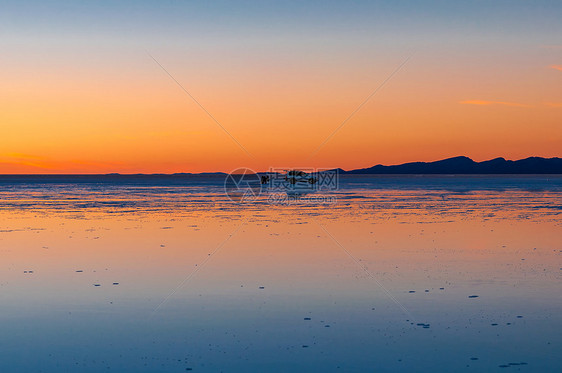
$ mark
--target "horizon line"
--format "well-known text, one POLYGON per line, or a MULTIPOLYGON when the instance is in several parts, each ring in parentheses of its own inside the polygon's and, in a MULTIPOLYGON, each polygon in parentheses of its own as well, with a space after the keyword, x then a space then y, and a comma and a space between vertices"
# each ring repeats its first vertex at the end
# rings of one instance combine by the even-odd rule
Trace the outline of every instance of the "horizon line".
MULTIPOLYGON (((255 171, 246 167, 239 167, 230 172, 220 171, 186 172, 177 172, 165 173, 159 172, 149 173, 137 172, 125 173, 117 172, 95 173, 36 173, 0 173, 0 176, 144 176, 157 176, 192 175, 227 175, 238 169, 245 168, 256 173, 264 173, 273 172, 272 169, 281 170, 281 168, 276 168, 270 167, 270 170, 262 171, 255 171)), ((466 158, 476 163, 480 163, 500 159, 502 159, 508 162, 514 162, 534 158, 538 158, 547 160, 552 159, 562 159, 562 157, 549 157, 533 156, 517 159, 507 159, 501 156, 480 161, 475 161, 470 157, 462 155, 428 161, 411 161, 398 164, 384 165, 379 163, 371 166, 360 168, 356 168, 345 170, 340 167, 331 168, 319 167, 296 167, 282 168, 287 170, 320 169, 325 171, 334 170, 340 170, 344 172, 349 172, 358 170, 362 170, 379 166, 389 167, 398 166, 415 163, 430 163, 459 158, 466 158)))

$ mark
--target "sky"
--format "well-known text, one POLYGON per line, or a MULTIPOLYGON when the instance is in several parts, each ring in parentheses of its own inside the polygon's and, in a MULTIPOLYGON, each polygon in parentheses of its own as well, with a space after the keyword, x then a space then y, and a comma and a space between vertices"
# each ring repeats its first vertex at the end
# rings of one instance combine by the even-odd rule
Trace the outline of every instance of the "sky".
POLYGON ((2 1, 0 10, 0 173, 153 173, 230 171, 244 166, 260 172, 272 168, 306 167, 351 169, 413 161, 430 161, 464 154, 478 161, 499 157, 517 159, 531 156, 562 157, 562 3, 558 1, 474 1, 458 3, 442 1, 235 1, 2 1))

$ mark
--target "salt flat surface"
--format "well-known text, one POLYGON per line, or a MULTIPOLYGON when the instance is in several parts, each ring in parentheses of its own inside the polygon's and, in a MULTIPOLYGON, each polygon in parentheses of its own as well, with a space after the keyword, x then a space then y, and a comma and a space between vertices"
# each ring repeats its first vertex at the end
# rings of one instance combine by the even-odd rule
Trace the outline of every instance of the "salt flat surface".
POLYGON ((0 371, 7 372, 265 372, 439 372, 554 371, 560 368, 562 343, 562 176, 376 176, 342 177, 330 203, 306 199, 273 205, 265 192, 253 203, 233 204, 223 192, 223 178, 132 178, 45 179, 0 177, 0 371))

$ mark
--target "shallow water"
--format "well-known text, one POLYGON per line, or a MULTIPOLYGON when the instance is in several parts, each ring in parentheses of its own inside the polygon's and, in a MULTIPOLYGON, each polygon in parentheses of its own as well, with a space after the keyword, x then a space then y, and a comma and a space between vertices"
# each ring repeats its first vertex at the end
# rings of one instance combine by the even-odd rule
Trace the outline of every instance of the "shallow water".
POLYGON ((562 363, 559 352, 562 347, 562 176, 341 176, 339 190, 329 194, 330 200, 292 200, 285 204, 271 204, 266 192, 253 203, 235 204, 224 194, 222 177, 63 177, 0 177, 0 372, 186 372, 277 372, 300 371, 349 372, 556 371, 562 363))

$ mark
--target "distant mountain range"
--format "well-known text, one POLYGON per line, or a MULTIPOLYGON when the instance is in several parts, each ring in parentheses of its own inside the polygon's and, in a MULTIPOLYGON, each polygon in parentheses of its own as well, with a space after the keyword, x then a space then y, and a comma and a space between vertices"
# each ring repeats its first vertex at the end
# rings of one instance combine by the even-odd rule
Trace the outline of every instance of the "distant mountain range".
MULTIPOLYGON (((432 162, 413 162, 396 165, 385 166, 380 164, 372 167, 346 171, 342 169, 337 169, 339 173, 345 175, 366 174, 562 174, 562 158, 553 158, 531 157, 515 161, 507 160, 502 157, 480 162, 476 162, 464 155, 432 162)), ((1 175, 0 182, 25 182, 29 181, 54 182, 83 182, 88 183, 102 178, 107 181, 121 180, 125 178, 130 181, 139 182, 150 179, 169 182, 174 180, 182 184, 185 179, 196 178, 200 180, 226 176, 228 173, 218 172, 200 173, 149 174, 125 174, 113 173, 101 175, 94 175, 84 174, 80 175, 56 174, 45 174, 27 175, 9 174, 1 175)), ((269 172, 261 172, 258 174, 266 174, 269 172)))
POLYGON ((531 157, 515 161, 507 160, 501 157, 486 161, 476 162, 465 156, 460 156, 432 162, 414 162, 397 165, 386 166, 381 164, 368 168, 346 171, 339 169, 338 171, 343 174, 562 174, 562 158, 553 158, 531 157))

